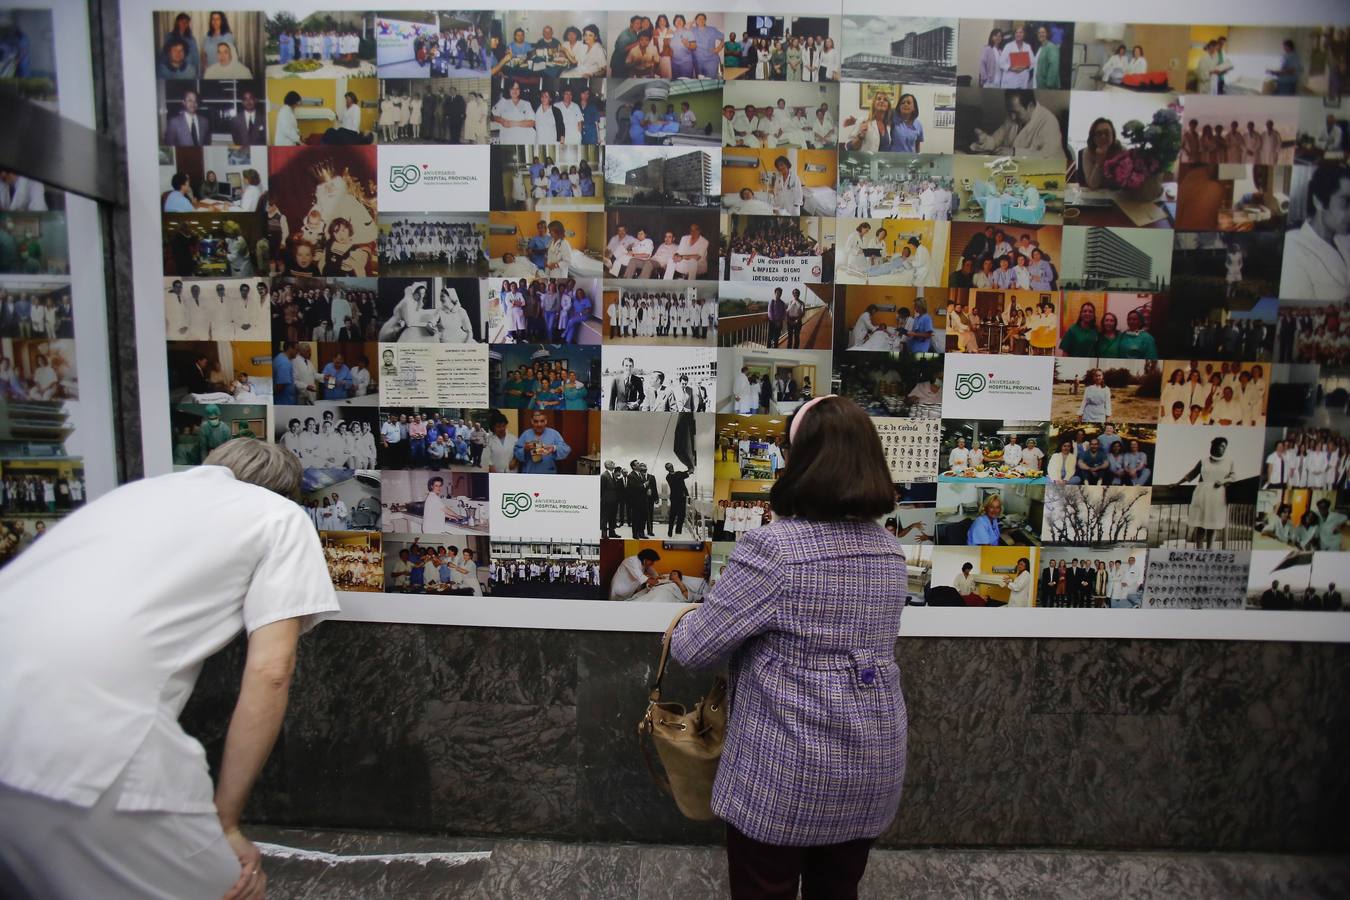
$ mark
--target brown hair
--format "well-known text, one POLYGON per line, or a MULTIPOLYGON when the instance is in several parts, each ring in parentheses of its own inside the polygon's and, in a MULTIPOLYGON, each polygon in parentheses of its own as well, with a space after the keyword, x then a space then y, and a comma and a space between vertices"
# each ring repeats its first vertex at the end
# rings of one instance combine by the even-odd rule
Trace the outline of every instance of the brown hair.
POLYGON ((770 504, 776 515, 818 520, 838 520, 850 518, 874 519, 893 511, 895 498, 890 471, 874 426, 869 416, 853 401, 840 397, 831 397, 814 404, 799 425, 795 439, 790 442, 787 466, 770 491, 770 504))

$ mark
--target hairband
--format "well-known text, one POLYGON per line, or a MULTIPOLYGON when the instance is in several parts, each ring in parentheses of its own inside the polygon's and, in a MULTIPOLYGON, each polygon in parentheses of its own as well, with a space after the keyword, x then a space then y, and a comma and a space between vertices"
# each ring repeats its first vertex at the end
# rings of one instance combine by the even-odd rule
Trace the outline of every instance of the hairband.
POLYGON ((789 444, 795 441, 795 437, 805 414, 811 407, 820 402, 838 396, 833 394, 829 394, 811 399, 801 406, 797 411, 792 422, 789 433, 789 444))

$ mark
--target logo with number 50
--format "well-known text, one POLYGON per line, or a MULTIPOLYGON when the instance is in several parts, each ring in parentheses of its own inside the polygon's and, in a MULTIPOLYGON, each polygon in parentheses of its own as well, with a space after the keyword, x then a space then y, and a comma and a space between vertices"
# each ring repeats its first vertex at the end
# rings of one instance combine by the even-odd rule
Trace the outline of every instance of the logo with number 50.
POLYGON ((979 373, 957 374, 954 391, 957 398, 964 400, 983 390, 987 383, 985 376, 979 373))
POLYGON ((513 518, 529 510, 533 504, 531 495, 525 491, 508 494, 503 494, 501 500, 501 511, 508 518, 513 518))

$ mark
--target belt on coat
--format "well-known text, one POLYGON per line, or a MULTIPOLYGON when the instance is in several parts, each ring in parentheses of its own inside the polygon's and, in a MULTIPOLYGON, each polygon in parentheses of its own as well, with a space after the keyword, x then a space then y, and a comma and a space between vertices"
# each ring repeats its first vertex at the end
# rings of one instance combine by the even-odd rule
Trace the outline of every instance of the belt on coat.
POLYGON ((845 651, 809 651, 775 639, 771 636, 767 636, 762 640, 761 647, 774 657, 793 667, 813 671, 852 671, 856 683, 861 687, 871 687, 875 684, 882 666, 896 664, 890 651, 880 655, 873 649, 853 649, 845 651))

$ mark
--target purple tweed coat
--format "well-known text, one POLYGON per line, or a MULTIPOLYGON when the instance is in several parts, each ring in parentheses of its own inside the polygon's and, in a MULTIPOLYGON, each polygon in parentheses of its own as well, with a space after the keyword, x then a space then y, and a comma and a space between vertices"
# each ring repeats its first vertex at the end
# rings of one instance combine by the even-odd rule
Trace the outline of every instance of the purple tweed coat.
POLYGON ((894 818, 900 798, 906 761, 907 715, 893 650, 906 594, 906 567, 898 541, 878 524, 863 521, 821 522, 786 518, 747 533, 736 547, 726 571, 697 610, 685 616, 672 635, 672 653, 686 668, 709 668, 730 657, 731 706, 724 750, 714 786, 712 808, 718 816, 757 841, 784 846, 812 846, 878 836, 894 818))

